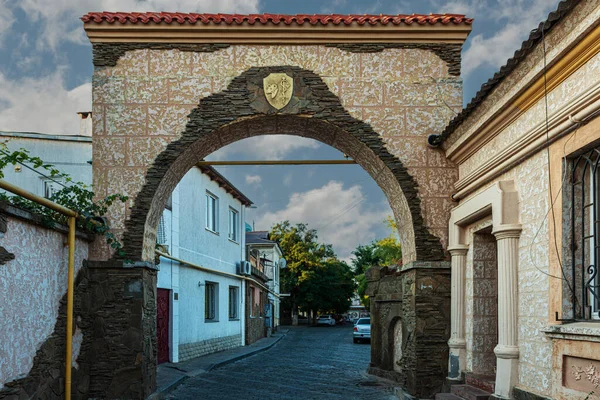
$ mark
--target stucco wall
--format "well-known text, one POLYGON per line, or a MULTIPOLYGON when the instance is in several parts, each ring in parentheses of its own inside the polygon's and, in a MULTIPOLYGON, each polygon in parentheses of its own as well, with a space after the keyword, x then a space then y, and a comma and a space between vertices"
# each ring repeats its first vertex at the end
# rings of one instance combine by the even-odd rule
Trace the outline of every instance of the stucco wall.
MULTIPOLYGON (((418 184, 425 225, 446 244, 447 240, 447 217, 452 204, 449 198, 457 173, 456 168, 445 160, 442 150, 429 148, 426 144, 427 135, 440 132, 454 112, 447 105, 458 111, 462 103, 462 81, 449 74, 447 64, 431 51, 419 49, 386 49, 378 53, 354 53, 332 47, 318 46, 232 46, 212 53, 183 52, 178 50, 131 50, 120 58, 115 67, 97 67, 93 78, 94 158, 94 183, 101 196, 105 191, 126 193, 133 199, 143 185, 146 168, 168 143, 178 138, 187 121, 186 116, 198 104, 198 100, 225 89, 232 79, 252 67, 283 65, 297 66, 313 71, 323 78, 332 92, 341 98, 342 103, 352 116, 370 123, 383 138, 390 152, 400 158, 418 184)), ((122 222, 128 215, 124 208, 111 216, 119 230, 123 228, 122 222)), ((395 213, 400 226, 410 226, 410 214, 395 213)), ((399 234, 410 236, 407 228, 399 234)), ((239 139, 248 134, 238 132, 239 139)), ((263 134, 273 133, 266 129, 263 134)), ((414 250, 406 248, 407 254, 414 250)))
MULTIPOLYGON (((476 195, 498 181, 513 180, 519 197, 519 222, 523 225, 519 244, 518 290, 519 304, 518 312, 519 368, 518 387, 549 396, 552 391, 552 342, 542 331, 554 321, 555 305, 551 303, 550 280, 549 274, 556 274, 555 269, 550 267, 550 254, 555 245, 548 240, 552 226, 547 218, 550 204, 549 181, 549 168, 562 170, 561 163, 548 164, 548 155, 545 147, 541 147, 539 152, 524 160, 514 167, 507 169, 491 181, 474 189, 462 202, 476 195)), ((600 83, 600 55, 596 55, 549 93, 547 99, 542 98, 473 154, 459 164, 459 181, 488 167, 489 161, 515 143, 536 131, 543 130, 546 123, 546 100, 548 104, 548 116, 550 123, 587 94, 597 90, 600 83)), ((543 66, 542 50, 540 46, 508 77, 502 82, 466 121, 461 124, 445 145, 450 151, 466 141, 470 134, 478 132, 497 111, 510 105, 510 100, 534 80, 543 66)), ((546 44, 549 63, 600 18, 600 7, 593 1, 583 1, 548 35, 546 44)), ((468 334, 468 343, 474 337, 468 334)), ((469 323, 467 319, 467 332, 469 332, 469 323)))
MULTIPOLYGON (((0 388, 6 383, 28 374, 33 365, 33 359, 38 349, 52 333, 57 320, 60 301, 67 291, 68 249, 66 245, 67 236, 65 233, 54 230, 8 215, 6 233, 0 233, 0 244, 15 255, 15 259, 0 266, 0 388)), ((77 238, 75 250, 75 275, 80 270, 83 261, 88 256, 88 241, 77 238)), ((82 340, 79 329, 74 338, 73 366, 77 368, 76 360, 82 340)))

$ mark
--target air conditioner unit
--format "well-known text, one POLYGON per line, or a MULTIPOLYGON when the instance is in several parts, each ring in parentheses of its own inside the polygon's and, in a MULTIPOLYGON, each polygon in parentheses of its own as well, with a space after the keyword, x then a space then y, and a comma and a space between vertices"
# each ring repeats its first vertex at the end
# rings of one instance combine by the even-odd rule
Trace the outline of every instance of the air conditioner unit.
POLYGON ((249 261, 241 261, 238 265, 238 273, 241 275, 251 275, 251 265, 249 261))

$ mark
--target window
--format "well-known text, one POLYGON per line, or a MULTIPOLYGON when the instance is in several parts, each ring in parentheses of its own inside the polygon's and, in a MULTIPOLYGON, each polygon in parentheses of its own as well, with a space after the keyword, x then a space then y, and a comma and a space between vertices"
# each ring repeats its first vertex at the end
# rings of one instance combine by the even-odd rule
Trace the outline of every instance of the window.
POLYGON ((44 180, 43 183, 43 196, 48 199, 52 198, 52 196, 63 188, 60 184, 52 180, 44 180))
POLYGON ((229 239, 236 242, 238 241, 239 232, 238 224, 239 226, 239 215, 237 211, 231 208, 229 210, 229 239))
POLYGON ((206 282, 205 289, 205 320, 210 321, 216 321, 218 318, 217 312, 218 290, 218 284, 211 282, 206 282))
POLYGON ((239 307, 238 302, 238 297, 239 299, 238 292, 239 288, 234 286, 230 286, 229 289, 229 319, 235 320, 234 319, 239 319, 238 311, 239 307))
POLYGON ((600 147, 590 150, 569 161, 570 176, 565 184, 570 186, 565 203, 566 208, 565 229, 565 241, 568 245, 566 249, 564 268, 566 292, 570 298, 566 298, 570 304, 571 310, 564 314, 575 320, 581 320, 600 319, 600 282, 597 263, 600 259, 600 174, 598 170, 600 163, 600 147))
POLYGON ((156 241, 157 244, 163 244, 161 245, 167 244, 167 235, 165 223, 165 219, 164 212, 161 216, 157 232, 156 241))
POLYGON ((207 229, 213 232, 218 232, 218 198, 207 191, 206 196, 206 229, 207 229))

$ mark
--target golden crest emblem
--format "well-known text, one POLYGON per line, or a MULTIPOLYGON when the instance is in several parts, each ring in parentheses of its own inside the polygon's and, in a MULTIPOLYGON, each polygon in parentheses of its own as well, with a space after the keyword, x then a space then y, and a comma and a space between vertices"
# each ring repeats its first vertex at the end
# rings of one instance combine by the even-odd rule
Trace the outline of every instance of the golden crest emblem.
POLYGON ((285 73, 272 73, 263 79, 264 92, 267 100, 270 105, 279 110, 286 106, 290 102, 293 91, 293 79, 285 73))

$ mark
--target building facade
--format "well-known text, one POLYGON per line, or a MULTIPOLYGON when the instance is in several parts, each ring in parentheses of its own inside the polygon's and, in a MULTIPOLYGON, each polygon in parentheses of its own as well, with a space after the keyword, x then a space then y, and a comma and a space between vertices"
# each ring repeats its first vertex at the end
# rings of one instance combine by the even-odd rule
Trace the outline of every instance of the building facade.
MULTIPOLYGON (((71 176, 74 182, 81 182, 89 186, 92 181, 92 137, 84 135, 52 135, 41 133, 17 132, 0 132, 0 143, 5 143, 9 152, 26 149, 30 155, 38 157, 58 170, 71 176)), ((3 171, 5 180, 34 194, 48 198, 55 192, 62 189, 61 183, 66 184, 63 177, 55 177, 50 180, 49 172, 42 169, 37 170, 48 176, 45 177, 22 165, 8 166, 3 171)), ((86 120, 91 121, 91 116, 86 120)))
POLYGON ((600 141, 600 4, 596 1, 562 1, 557 11, 535 30, 521 48, 440 135, 432 138, 432 144, 440 144, 449 160, 458 165, 459 174, 453 197, 458 205, 451 211, 449 250, 452 260, 452 307, 449 370, 449 381, 462 381, 466 375, 467 383, 485 388, 497 398, 583 399, 600 388, 600 348, 599 297, 597 267, 600 240, 598 228, 598 145, 600 141))
POLYGON ((238 275, 240 264, 246 259, 244 227, 245 208, 253 203, 214 169, 209 167, 198 167, 190 170, 175 188, 162 216, 156 242, 173 257, 191 263, 187 264, 163 257, 160 258, 157 286, 157 314, 158 362, 174 362, 183 361, 210 353, 244 345, 245 313, 245 285, 242 277, 238 275), (200 266, 205 270, 196 269, 192 264, 200 266))
POLYGON ((280 269, 285 268, 285 260, 281 249, 278 243, 269 239, 269 233, 266 231, 251 231, 246 233, 247 260, 251 256, 262 261, 263 267, 263 272, 267 278, 267 286, 270 291, 268 294, 268 303, 271 311, 270 314, 271 320, 267 323, 271 331, 275 331, 280 325, 280 269))

